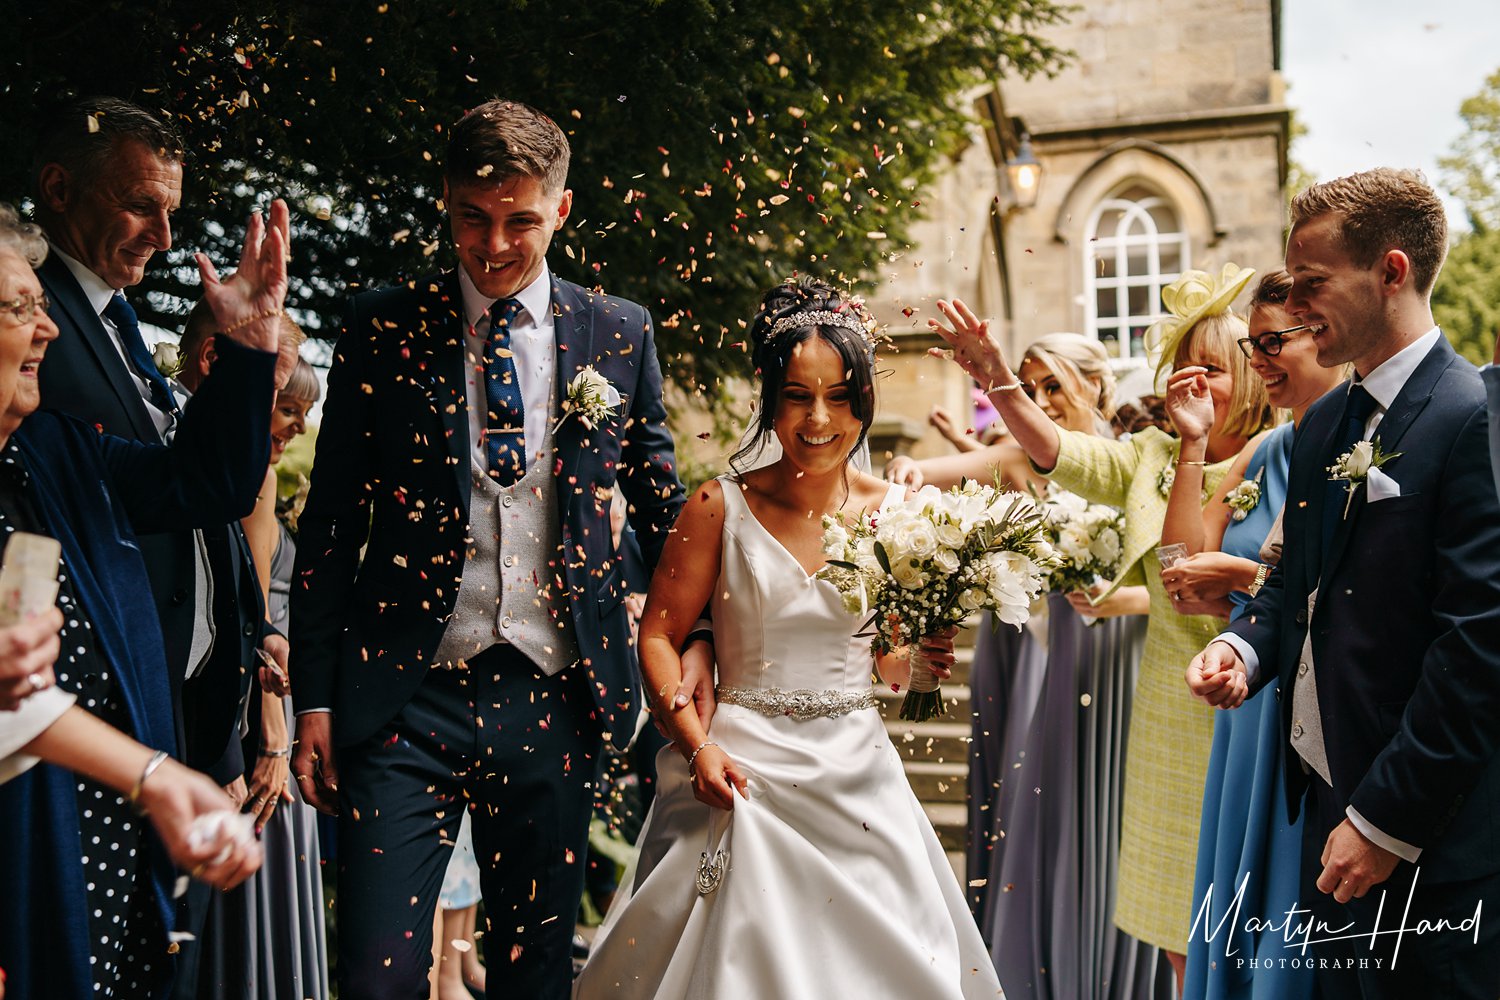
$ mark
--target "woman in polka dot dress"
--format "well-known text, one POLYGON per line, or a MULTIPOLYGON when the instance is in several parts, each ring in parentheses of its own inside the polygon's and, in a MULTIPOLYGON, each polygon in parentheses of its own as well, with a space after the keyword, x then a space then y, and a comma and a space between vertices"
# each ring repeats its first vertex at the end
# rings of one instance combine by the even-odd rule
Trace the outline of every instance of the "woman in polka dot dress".
MULTIPOLYGON (((204 257, 199 262, 220 329, 219 362, 169 448, 123 441, 55 413, 40 412, 36 368, 57 333, 33 270, 47 252, 39 233, 0 210, 0 382, 15 386, 0 414, 0 537, 23 530, 57 538, 63 554, 58 604, 64 618, 55 679, 85 710, 154 749, 175 751, 177 742, 162 638, 135 534, 190 526, 222 524, 245 514, 252 504, 266 465, 278 321, 285 294, 286 209, 277 207, 269 229, 255 217, 236 276, 222 285, 204 257)), ((44 764, 0 787, 0 855, 6 867, 0 899, 0 960, 13 995, 75 1000, 91 997, 158 997, 166 994, 172 975, 172 859, 117 790, 44 764)))

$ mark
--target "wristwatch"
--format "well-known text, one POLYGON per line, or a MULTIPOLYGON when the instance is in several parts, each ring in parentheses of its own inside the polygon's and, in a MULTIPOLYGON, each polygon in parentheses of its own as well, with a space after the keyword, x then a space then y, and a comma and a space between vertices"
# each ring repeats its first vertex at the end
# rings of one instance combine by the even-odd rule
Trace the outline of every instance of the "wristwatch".
POLYGON ((1262 588, 1267 578, 1271 568, 1268 564, 1259 563, 1254 579, 1247 589, 1247 592, 1251 598, 1255 598, 1262 588))

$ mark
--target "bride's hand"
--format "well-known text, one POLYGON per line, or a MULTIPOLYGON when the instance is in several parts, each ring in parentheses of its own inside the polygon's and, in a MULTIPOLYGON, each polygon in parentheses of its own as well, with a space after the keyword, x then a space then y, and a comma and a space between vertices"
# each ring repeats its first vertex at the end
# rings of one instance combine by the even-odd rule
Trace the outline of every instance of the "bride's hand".
POLYGON ((940 680, 949 680, 952 674, 952 667, 955 662, 954 641, 958 631, 956 627, 950 626, 921 640, 919 652, 932 674, 940 680))
POLYGON ((938 334, 949 346, 948 350, 930 349, 929 354, 954 361, 987 392, 991 386, 1012 384, 1016 381, 1005 361, 998 339, 990 332, 988 322, 979 319, 961 300, 956 299, 951 302, 938 300, 937 306, 952 327, 946 326, 935 319, 929 320, 929 328, 938 334))
POLYGON ((706 745, 699 751, 693 766, 692 781, 695 797, 700 801, 713 807, 733 811, 735 791, 748 800, 748 779, 733 760, 716 745, 706 745))

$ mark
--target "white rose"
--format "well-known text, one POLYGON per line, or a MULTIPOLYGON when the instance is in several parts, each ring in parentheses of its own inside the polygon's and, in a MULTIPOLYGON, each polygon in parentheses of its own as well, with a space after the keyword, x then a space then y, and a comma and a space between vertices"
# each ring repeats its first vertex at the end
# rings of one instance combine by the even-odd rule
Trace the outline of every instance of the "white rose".
POLYGON ((952 575, 960 569, 960 561, 958 555, 952 548, 940 546, 931 558, 934 566, 939 572, 945 575, 952 575))
POLYGON ((958 520, 944 519, 935 524, 936 537, 941 544, 952 549, 958 549, 962 547, 965 541, 967 534, 958 520))
POLYGON ((1033 544, 1033 558, 1038 561, 1049 561, 1053 559, 1054 555, 1054 548, 1046 539, 1038 537, 1033 544))
POLYGON ((1059 532, 1056 542, 1057 549, 1072 563, 1085 563, 1089 558, 1091 540, 1087 531, 1083 526, 1076 524, 1068 524, 1059 532))
POLYGON ((923 572, 919 561, 911 558, 905 558, 892 561, 891 575, 902 588, 909 590, 916 590, 926 586, 928 579, 927 574, 923 572))
POLYGON ((166 341, 161 341, 154 345, 152 352, 153 363, 158 370, 164 374, 173 375, 181 368, 181 352, 178 344, 166 341))
POLYGON ((1121 549, 1121 541, 1118 533, 1113 527, 1106 527, 1098 535, 1088 549, 1102 564, 1107 565, 1113 564, 1119 557, 1121 549))
POLYGON ((585 399, 596 399, 602 401, 607 401, 612 384, 598 371, 590 365, 581 369, 574 378, 572 385, 572 394, 585 399))
POLYGON ((854 541, 853 548, 853 560, 860 570, 866 573, 876 573, 883 572, 874 551, 876 539, 870 536, 862 536, 854 541))
POLYGON ((960 593, 958 600, 960 607, 967 611, 976 611, 984 608, 987 602, 987 595, 984 590, 971 586, 960 593))
POLYGON ((830 518, 825 518, 825 528, 823 536, 823 551, 832 558, 839 559, 845 559, 850 539, 848 533, 841 523, 830 518))
POLYGON ((1365 439, 1354 445, 1344 465, 1350 479, 1357 480, 1366 477, 1373 461, 1373 443, 1365 439))

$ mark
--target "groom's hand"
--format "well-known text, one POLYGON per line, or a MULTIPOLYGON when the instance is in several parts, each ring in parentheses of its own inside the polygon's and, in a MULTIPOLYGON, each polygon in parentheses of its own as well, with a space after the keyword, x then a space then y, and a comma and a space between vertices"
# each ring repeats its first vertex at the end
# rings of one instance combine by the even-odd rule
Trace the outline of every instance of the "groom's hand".
POLYGON ((1316 883, 1318 890, 1331 895, 1342 905, 1352 898, 1362 898, 1371 887, 1388 880, 1401 858, 1369 840, 1346 818, 1330 833, 1321 857, 1324 868, 1316 883))
POLYGON ((291 770, 299 791, 306 802, 325 814, 335 816, 339 815, 338 798, 338 779, 332 731, 332 715, 326 712, 311 712, 297 717, 296 748, 292 758, 291 770))
POLYGON ((1249 697, 1245 666, 1232 646, 1222 641, 1213 641, 1193 659, 1186 672, 1185 678, 1192 695, 1210 706, 1226 709, 1238 708, 1249 697))

